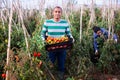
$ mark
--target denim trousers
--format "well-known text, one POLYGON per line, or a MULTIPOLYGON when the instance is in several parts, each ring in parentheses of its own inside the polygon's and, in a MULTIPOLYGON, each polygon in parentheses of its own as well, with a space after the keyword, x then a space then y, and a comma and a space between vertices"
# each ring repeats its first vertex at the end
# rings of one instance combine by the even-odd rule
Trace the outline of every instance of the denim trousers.
POLYGON ((66 50, 61 50, 59 51, 51 52, 47 53, 49 54, 49 58, 52 63, 54 64, 57 58, 58 68, 58 69, 60 72, 64 72, 65 68, 65 64, 66 54, 66 50))

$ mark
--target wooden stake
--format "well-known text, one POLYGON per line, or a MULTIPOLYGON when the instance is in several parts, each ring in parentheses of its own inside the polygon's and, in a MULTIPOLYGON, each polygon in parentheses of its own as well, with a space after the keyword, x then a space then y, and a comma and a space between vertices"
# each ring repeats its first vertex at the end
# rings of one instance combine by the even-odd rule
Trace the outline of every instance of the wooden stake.
MULTIPOLYGON (((11 42, 10 44, 11 40, 11 30, 12 20, 13 12, 12 8, 12 4, 11 3, 10 13, 9 22, 9 26, 8 24, 9 29, 8 32, 9 30, 8 35, 8 41, 7 54, 7 61, 6 64, 8 68, 9 65, 9 60, 10 50, 11 44, 10 46, 11 42)), ((6 73, 6 80, 9 80, 9 70, 7 70, 6 73)))
POLYGON ((88 34, 88 30, 89 30, 92 23, 94 23, 95 19, 95 15, 94 6, 94 0, 92 0, 90 11, 91 11, 90 18, 88 26, 86 33, 87 36, 88 34))
POLYGON ((28 53, 29 53, 29 57, 31 58, 31 56, 29 52, 29 49, 27 48, 29 48, 28 43, 27 35, 26 34, 26 30, 23 20, 23 16, 21 8, 19 8, 19 14, 22 25, 23 30, 26 43, 26 48, 28 53))
POLYGON ((80 21, 80 43, 82 39, 82 18, 83 10, 83 6, 82 4, 81 8, 80 21))

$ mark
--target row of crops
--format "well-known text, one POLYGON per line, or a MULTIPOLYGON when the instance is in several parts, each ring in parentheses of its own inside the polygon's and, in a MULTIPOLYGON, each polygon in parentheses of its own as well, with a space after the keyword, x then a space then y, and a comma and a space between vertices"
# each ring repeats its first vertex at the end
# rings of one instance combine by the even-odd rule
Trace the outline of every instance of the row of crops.
MULTIPOLYGON (((9 55, 9 63, 10 64, 6 65, 7 57, 7 51, 8 45, 9 39, 8 41, 9 33, 9 17, 5 18, 7 19, 1 18, 0 21, 0 76, 0 80, 4 80, 6 77, 6 71, 8 71, 9 75, 8 80, 39 80, 54 79, 55 76, 51 76, 52 72, 49 66, 51 64, 49 63, 47 53, 44 47, 44 45, 40 37, 40 33, 44 20, 52 17, 51 12, 50 14, 51 9, 47 9, 46 12, 47 16, 45 17, 41 16, 39 12, 40 11, 34 10, 31 15, 27 16, 24 16, 23 19, 24 24, 28 43, 26 43, 26 40, 23 27, 22 26, 22 21, 19 20, 21 20, 18 12, 14 11, 13 12, 11 30, 11 37, 9 55)), ((119 75, 120 73, 120 40, 118 39, 118 42, 117 44, 112 40, 107 41, 101 46, 100 51, 101 55, 98 63, 95 66, 91 61, 90 55, 94 54, 93 47, 93 34, 92 27, 95 25, 106 28, 109 28, 110 23, 107 19, 109 18, 109 16, 102 17, 102 9, 100 8, 95 8, 94 11, 94 16, 95 14, 94 22, 93 20, 91 24, 90 22, 91 16, 89 8, 87 8, 83 10, 82 19, 82 38, 80 41, 80 14, 81 14, 79 10, 78 11, 74 11, 67 14, 63 14, 62 18, 69 20, 69 21, 71 25, 71 31, 75 40, 74 44, 72 49, 67 51, 66 66, 66 68, 67 80, 79 80, 77 79, 93 80, 95 75, 91 73, 93 73, 119 75), (66 18, 66 15, 69 16, 66 18)), ((114 32, 117 34, 118 38, 119 38, 120 36, 120 13, 119 8, 118 10, 114 10, 114 20, 113 22, 113 18, 110 18, 111 24, 112 22, 111 26, 114 26, 114 32)), ((2 13, 6 16, 7 12, 5 9, 2 13)), ((99 39, 98 42, 102 43, 99 39)), ((106 79, 106 76, 102 78, 106 79)), ((29 10, 25 10, 28 11, 29 14, 29 10)))

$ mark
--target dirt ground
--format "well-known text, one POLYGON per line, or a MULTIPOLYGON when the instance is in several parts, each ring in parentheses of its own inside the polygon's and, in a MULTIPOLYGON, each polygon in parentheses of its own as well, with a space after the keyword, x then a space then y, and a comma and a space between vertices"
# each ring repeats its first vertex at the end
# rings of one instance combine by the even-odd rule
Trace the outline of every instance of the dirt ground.
POLYGON ((93 75, 89 75, 89 78, 87 79, 94 80, 120 80, 120 75, 116 75, 106 74, 95 74, 93 75))
MULTIPOLYGON (((114 73, 112 74, 106 72, 108 71, 104 72, 102 72, 95 70, 91 70, 93 71, 89 73, 87 79, 88 80, 120 80, 120 69, 118 70, 114 70, 114 73)), ((83 80, 84 80, 84 79, 83 78, 83 80)), ((86 80, 86 79, 85 78, 85 80, 86 80)))

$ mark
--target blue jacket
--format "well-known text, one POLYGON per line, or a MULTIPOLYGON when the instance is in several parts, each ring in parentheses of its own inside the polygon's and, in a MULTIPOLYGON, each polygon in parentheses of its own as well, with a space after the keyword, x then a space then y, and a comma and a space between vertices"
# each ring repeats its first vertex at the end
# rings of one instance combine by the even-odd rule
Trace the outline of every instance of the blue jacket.
MULTIPOLYGON (((95 51, 98 50, 98 44, 96 40, 99 36, 100 35, 98 35, 94 32, 93 36, 94 40, 93 47, 94 45, 94 49, 95 51)), ((103 35, 104 35, 107 40, 108 38, 108 32, 105 28, 101 28, 101 31, 103 35)), ((116 38, 117 40, 117 35, 115 33, 113 36, 114 41, 116 38)))

